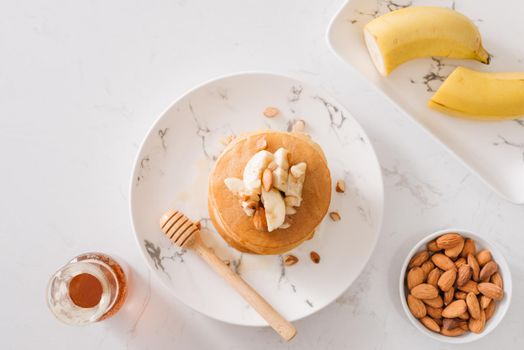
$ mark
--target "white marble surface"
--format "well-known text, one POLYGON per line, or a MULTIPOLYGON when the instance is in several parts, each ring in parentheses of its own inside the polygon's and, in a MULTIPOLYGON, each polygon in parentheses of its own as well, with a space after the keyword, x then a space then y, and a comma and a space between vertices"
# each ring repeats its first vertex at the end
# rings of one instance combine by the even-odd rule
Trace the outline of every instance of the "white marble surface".
POLYGON ((329 51, 324 40, 327 24, 343 1, 243 1, 35 1, 2 1, 0 15, 0 41, 2 49, 0 72, 0 153, 2 161, 0 188, 0 244, 4 249, 0 270, 3 280, 0 292, 4 305, 0 314, 0 349, 93 349, 247 349, 286 348, 297 349, 387 349, 404 348, 445 349, 450 347, 428 339, 414 328, 402 313, 396 290, 400 265, 410 246, 427 233, 450 226, 460 226, 477 232, 496 243, 506 256, 513 273, 514 298, 508 314, 497 329, 479 342, 460 347, 465 349, 518 348, 524 340, 523 302, 524 274, 524 208, 498 198, 426 134, 389 104, 329 51), (128 191, 130 173, 139 142, 159 113, 178 95, 206 79, 229 72, 255 69, 286 73, 327 90, 353 113, 373 140, 385 175, 386 202, 385 218, 380 241, 366 270, 340 300, 313 316, 296 323, 299 334, 291 344, 283 344, 270 329, 233 327, 204 317, 175 300, 146 267, 131 232, 128 209, 128 191), (109 321, 84 328, 70 328, 57 322, 46 308, 44 296, 47 280, 54 270, 76 254, 94 249, 121 256, 133 268, 133 288, 123 312, 109 321))

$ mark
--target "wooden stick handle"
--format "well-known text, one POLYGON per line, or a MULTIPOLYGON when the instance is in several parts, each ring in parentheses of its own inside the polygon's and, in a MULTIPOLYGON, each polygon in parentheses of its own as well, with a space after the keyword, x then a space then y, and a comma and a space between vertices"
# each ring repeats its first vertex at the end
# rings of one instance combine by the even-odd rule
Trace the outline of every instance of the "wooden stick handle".
POLYGON ((195 241, 192 248, 222 277, 257 311, 280 336, 288 342, 296 335, 296 329, 293 324, 288 321, 283 317, 261 296, 236 273, 219 258, 215 255, 213 251, 206 246, 199 237, 195 241))

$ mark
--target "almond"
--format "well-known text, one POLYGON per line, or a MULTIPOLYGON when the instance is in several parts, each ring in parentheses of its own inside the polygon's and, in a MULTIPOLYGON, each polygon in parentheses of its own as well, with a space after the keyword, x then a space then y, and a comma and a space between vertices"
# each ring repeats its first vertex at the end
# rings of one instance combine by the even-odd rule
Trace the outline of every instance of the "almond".
POLYGON ((310 252, 310 257, 312 261, 316 264, 318 264, 320 261, 320 256, 317 252, 313 251, 310 252))
POLYGON ((304 120, 299 119, 294 122, 292 126, 292 132, 303 132, 305 128, 305 124, 306 125, 304 120))
POLYGON ((478 284, 478 288, 479 292, 488 297, 495 300, 501 300, 503 297, 504 293, 502 289, 502 288, 493 283, 485 282, 484 283, 480 283, 478 284))
POLYGON ((266 219, 265 212, 264 208, 260 207, 258 207, 255 212, 253 216, 253 223, 255 227, 256 230, 261 231, 267 231, 267 224, 266 219))
POLYGON ((420 319, 421 323, 427 328, 432 331, 438 333, 440 332, 440 327, 436 322, 436 321, 431 318, 426 316, 420 319))
POLYGON ((475 295, 479 294, 479 291, 477 285, 478 285, 477 282, 470 280, 468 280, 465 284, 457 288, 459 289, 459 290, 467 293, 471 292, 475 294, 475 295))
POLYGON ((457 268, 458 269, 462 266, 466 264, 466 259, 464 258, 460 258, 455 261, 455 265, 457 268))
POLYGON ((407 275, 407 285, 409 290, 418 285, 423 283, 424 281, 424 271, 419 267, 412 267, 414 268, 410 269, 407 275))
POLYGON ((461 243, 464 239, 460 234, 454 233, 449 233, 441 236, 436 239, 437 246, 441 249, 447 249, 452 248, 456 246, 461 243))
POLYGON ((449 290, 444 293, 443 297, 444 305, 448 305, 453 301, 455 290, 454 288, 450 288, 449 290))
POLYGON ((454 293, 454 297, 457 299, 465 300, 467 295, 467 293, 462 291, 457 291, 454 293))
POLYGON ((496 272, 491 276, 490 281, 498 286, 502 289, 504 289, 503 286, 503 281, 501 276, 499 272, 496 272))
POLYGON ((485 250, 481 250, 476 256, 476 258, 480 266, 481 267, 482 267, 487 263, 493 259, 489 250, 483 249, 485 250))
POLYGON ((345 192, 346 186, 344 180, 338 180, 336 183, 336 192, 340 193, 344 193, 345 192))
POLYGON ((432 252, 436 252, 441 250, 437 245, 436 240, 433 240, 429 242, 428 241, 427 246, 426 244, 428 250, 432 252))
POLYGON ((458 327, 461 321, 459 319, 453 318, 444 318, 442 327, 448 330, 451 329, 458 327))
POLYGON ((493 260, 488 262, 482 267, 479 276, 480 281, 484 282, 488 282, 493 274, 497 272, 498 268, 497 264, 493 260))
POLYGON ((438 290, 432 285, 423 283, 416 286, 411 290, 411 294, 417 298, 420 299, 432 299, 438 297, 438 290))
POLYGON ((432 270, 435 268, 434 264, 430 261, 429 260, 425 262, 420 266, 424 273, 424 278, 426 279, 428 276, 431 270, 432 270))
POLYGON ((256 143, 256 147, 257 151, 265 150, 266 149, 268 145, 265 136, 262 136, 264 137, 259 138, 256 143))
POLYGON ((280 112, 278 108, 274 107, 268 107, 263 111, 263 115, 268 118, 271 118, 276 117, 279 113, 280 112))
POLYGON ((469 254, 475 255, 476 253, 476 246, 473 240, 469 238, 465 239, 465 240, 463 249, 460 255, 462 258, 466 258, 469 254))
POLYGON ((486 321, 487 321, 492 317, 495 312, 496 308, 496 304, 495 301, 492 300, 488 305, 484 311, 485 311, 486 321))
POLYGON ((464 246, 464 239, 462 239, 457 245, 451 248, 445 249, 444 254, 445 252, 445 255, 453 259, 454 259, 458 257, 462 251, 464 246))
POLYGON ((438 285, 440 289, 444 292, 445 292, 452 288, 454 283, 456 279, 457 273, 455 269, 451 269, 449 270, 448 270, 442 274, 438 281, 438 285))
POLYGON ((470 317, 469 313, 467 312, 469 311, 465 311, 465 312, 458 316, 458 318, 460 318, 462 320, 468 320, 470 317))
POLYGON ((455 327, 457 328, 449 329, 450 330, 442 328, 440 333, 443 335, 453 337, 459 336, 464 334, 467 331, 460 327, 455 327))
POLYGON ((283 256, 283 262, 285 266, 291 266, 297 263, 300 260, 295 256, 290 254, 283 256))
POLYGON ((332 211, 334 212, 330 212, 329 215, 332 220, 336 222, 341 220, 341 216, 340 215, 337 211, 332 211))
POLYGON ((442 324, 442 318, 436 318, 438 319, 432 318, 441 328, 442 324))
POLYGON ((467 294, 466 298, 466 302, 468 310, 469 313, 472 318, 479 319, 481 310, 479 302, 475 294, 471 292, 467 294))
POLYGON ((467 306, 465 301, 463 300, 456 300, 448 305, 442 312, 442 316, 446 318, 453 318, 458 317, 462 314, 467 310, 467 306))
POLYGON ((441 319, 442 317, 442 308, 436 308, 429 306, 425 306, 427 311, 427 314, 434 319, 441 319))
POLYGON ((423 301, 425 304, 434 308, 439 308, 443 307, 443 299, 439 296, 435 297, 437 298, 428 299, 424 299, 423 301))
POLYGON ((442 272, 439 268, 435 268, 429 272, 427 279, 427 283, 432 285, 436 287, 438 286, 438 281, 441 276, 442 272))
POLYGON ((452 269, 456 269, 456 267, 452 260, 447 256, 443 254, 439 253, 435 253, 437 254, 432 255, 431 259, 434 264, 442 270, 445 271, 452 269))
POLYGON ((419 318, 425 317, 427 312, 426 307, 423 302, 410 294, 409 294, 407 298, 407 300, 408 306, 410 310, 414 317, 419 318))
POLYGON ((479 318, 470 318, 468 325, 469 326, 469 330, 474 333, 481 333, 484 329, 486 321, 486 317, 485 312, 483 309, 480 313, 480 314, 479 318))
POLYGON ((477 260, 473 254, 469 254, 467 257, 467 263, 472 269, 472 274, 473 280, 477 281, 478 282, 479 280, 480 268, 479 264, 477 260))
POLYGON ((459 321, 459 325, 458 326, 465 331, 469 331, 468 322, 464 320, 460 320, 462 321, 459 321))
POLYGON ((266 168, 263 172, 262 177, 262 184, 265 191, 268 192, 272 189, 273 183, 273 174, 271 170, 266 168))
POLYGON ((472 274, 472 270, 470 266, 466 264, 465 264, 461 266, 460 267, 458 271, 457 282, 457 286, 460 287, 464 285, 471 278, 472 274))
POLYGON ((486 309, 492 300, 491 298, 484 296, 486 295, 481 295, 480 298, 479 302, 481 309, 486 309))

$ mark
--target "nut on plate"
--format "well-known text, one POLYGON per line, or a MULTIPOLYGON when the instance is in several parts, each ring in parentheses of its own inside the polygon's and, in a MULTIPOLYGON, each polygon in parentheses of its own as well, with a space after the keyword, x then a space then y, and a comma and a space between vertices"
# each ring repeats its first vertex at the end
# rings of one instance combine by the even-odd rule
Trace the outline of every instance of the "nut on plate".
POLYGON ((291 254, 288 254, 283 257, 283 262, 285 266, 291 266, 297 263, 299 260, 297 257, 291 254))
POLYGON ((345 193, 346 185, 344 180, 339 180, 336 182, 336 186, 335 188, 336 192, 341 193, 345 193))
POLYGON ((267 106, 263 112, 263 115, 268 118, 272 118, 277 116, 280 112, 278 108, 269 106, 268 108, 267 106))
POLYGON ((336 222, 341 220, 341 215, 336 211, 332 211, 334 212, 330 212, 329 215, 332 220, 336 222))

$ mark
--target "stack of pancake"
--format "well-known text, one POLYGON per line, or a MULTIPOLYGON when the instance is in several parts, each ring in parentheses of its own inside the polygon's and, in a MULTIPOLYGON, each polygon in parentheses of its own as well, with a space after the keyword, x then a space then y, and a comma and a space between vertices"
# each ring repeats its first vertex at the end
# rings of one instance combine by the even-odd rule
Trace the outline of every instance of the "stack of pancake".
POLYGON ((306 135, 301 133, 291 133, 268 130, 245 133, 237 137, 227 146, 217 160, 209 178, 208 199, 208 208, 211 219, 216 229, 229 245, 243 252, 258 254, 280 254, 294 248, 312 236, 316 227, 321 223, 329 208, 331 196, 331 177, 325 156, 321 148, 306 135), (255 228, 252 217, 246 215, 239 203, 239 199, 226 187, 224 180, 229 177, 242 178, 244 167, 254 154, 259 152, 262 138, 267 142, 267 151, 274 152, 281 147, 286 148, 290 154, 290 165, 305 161, 307 168, 302 194, 303 200, 296 213, 289 217, 290 227, 283 229, 277 229, 271 232, 260 231, 255 228))

